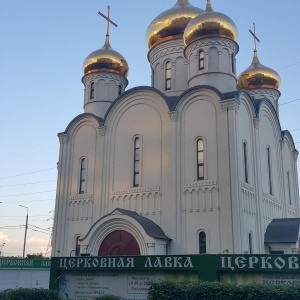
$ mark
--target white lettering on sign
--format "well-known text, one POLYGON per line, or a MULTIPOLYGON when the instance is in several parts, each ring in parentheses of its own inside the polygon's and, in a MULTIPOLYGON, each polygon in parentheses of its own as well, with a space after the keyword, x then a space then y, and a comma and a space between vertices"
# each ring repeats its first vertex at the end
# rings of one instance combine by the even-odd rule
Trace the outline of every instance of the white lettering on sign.
POLYGON ((147 268, 186 268, 184 269, 190 268, 194 268, 191 258, 192 257, 147 257, 144 267, 147 268))
POLYGON ((228 256, 221 256, 221 269, 229 269, 233 270, 238 269, 273 269, 277 270, 288 269, 299 269, 299 259, 295 256, 285 257, 277 256, 279 257, 269 256, 265 256, 261 257, 255 256, 240 256, 236 257, 228 256))
POLYGON ((88 257, 90 258, 74 258, 68 259, 64 258, 60 260, 59 268, 63 268, 65 269, 72 268, 70 269, 79 268, 130 268, 134 268, 135 266, 135 262, 134 257, 128 257, 112 258, 108 257, 103 258, 99 258, 93 257, 95 258, 88 257))

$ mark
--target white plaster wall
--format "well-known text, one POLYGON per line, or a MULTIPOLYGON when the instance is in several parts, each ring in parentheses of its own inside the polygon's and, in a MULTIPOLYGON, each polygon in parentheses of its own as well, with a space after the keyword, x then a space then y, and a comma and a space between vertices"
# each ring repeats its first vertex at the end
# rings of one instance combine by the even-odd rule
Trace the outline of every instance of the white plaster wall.
POLYGON ((47 289, 49 288, 50 270, 29 270, 21 269, 23 270, 15 269, 16 270, 8 269, 0 269, 0 290, 12 289, 27 288, 40 288, 47 289))

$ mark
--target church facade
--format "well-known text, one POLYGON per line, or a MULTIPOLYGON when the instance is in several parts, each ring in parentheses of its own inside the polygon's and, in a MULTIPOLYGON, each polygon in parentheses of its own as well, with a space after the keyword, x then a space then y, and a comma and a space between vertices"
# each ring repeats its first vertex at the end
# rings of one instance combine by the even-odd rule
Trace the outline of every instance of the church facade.
POLYGON ((126 91, 128 70, 128 64, 123 56, 110 47, 108 30, 104 46, 90 54, 83 63, 84 112, 71 121, 63 133, 59 133, 60 148, 55 215, 52 249, 52 256, 87 255, 145 255, 223 253, 293 253, 299 250, 299 190, 297 172, 298 153, 290 133, 281 128, 278 111, 280 77, 275 71, 261 64, 255 47, 252 65, 240 75, 236 75, 236 56, 239 50, 236 25, 228 16, 214 11, 209 0, 205 10, 194 7, 186 0, 178 0, 175 6, 156 17, 147 29, 148 58, 152 73, 152 87, 136 87, 126 91))

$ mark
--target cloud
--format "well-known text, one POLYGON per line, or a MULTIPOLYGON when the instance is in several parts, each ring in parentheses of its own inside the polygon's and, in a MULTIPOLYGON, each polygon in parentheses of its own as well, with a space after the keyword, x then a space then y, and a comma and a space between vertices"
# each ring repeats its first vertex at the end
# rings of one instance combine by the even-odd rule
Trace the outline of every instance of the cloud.
MULTIPOLYGON (((24 240, 21 240, 15 239, 4 233, 0 231, 0 244, 5 243, 1 250, 1 247, 0 250, 2 251, 2 255, 15 256, 22 256, 24 240)), ((49 239, 43 238, 39 236, 35 235, 33 236, 29 236, 31 237, 26 240, 26 249, 25 254, 42 253, 45 255, 46 250, 49 242, 49 239)))

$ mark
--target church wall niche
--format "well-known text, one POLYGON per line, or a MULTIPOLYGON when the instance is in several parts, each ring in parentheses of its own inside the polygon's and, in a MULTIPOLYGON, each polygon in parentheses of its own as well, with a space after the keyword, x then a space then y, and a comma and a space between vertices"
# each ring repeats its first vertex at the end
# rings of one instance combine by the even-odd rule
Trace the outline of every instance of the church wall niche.
POLYGON ((99 80, 97 87, 97 99, 100 100, 107 100, 108 98, 106 86, 106 84, 105 80, 101 79, 102 80, 99 80), (101 98, 100 96, 101 94, 101 98))
POLYGON ((298 154, 295 150, 293 141, 289 133, 285 133, 281 142, 281 146, 283 162, 283 173, 284 183, 285 199, 285 203, 287 207, 287 217, 291 217, 293 218, 297 217, 296 215, 296 211, 298 207, 299 203, 298 198, 299 200, 299 192, 297 186, 298 179, 297 170, 297 162, 298 154))
POLYGON ((272 198, 276 199, 276 201, 282 201, 281 193, 282 191, 282 178, 280 178, 280 171, 282 162, 280 145, 281 135, 281 130, 278 121, 277 116, 271 108, 269 104, 265 102, 260 108, 259 117, 259 126, 260 156, 259 154, 262 174, 262 185, 264 194, 268 195, 272 198), (269 168, 271 174, 272 193, 270 195, 269 172, 269 168), (270 159, 271 169, 268 165, 268 152, 270 155, 270 159))
POLYGON ((219 58, 219 52, 217 48, 215 47, 210 47, 208 51, 208 71, 212 72, 216 72, 220 71, 219 58))
POLYGON ((253 119, 255 115, 252 109, 252 104, 247 101, 249 100, 241 99, 238 115, 237 121, 238 143, 239 152, 238 150, 239 157, 238 155, 239 174, 240 182, 249 186, 254 186, 254 179, 253 175, 254 169, 254 143, 253 139, 254 133, 254 128, 253 119), (246 160, 245 162, 244 152, 246 149, 246 160), (243 148, 245 143, 245 149, 243 148), (246 183, 246 178, 248 181, 246 183), (246 177, 247 172, 247 178, 246 177))
POLYGON ((232 72, 231 65, 231 56, 228 50, 229 49, 223 48, 221 52, 220 67, 220 71, 223 72, 228 73, 232 72))
POLYGON ((159 186, 161 183, 161 152, 162 136, 161 119, 157 110, 147 104, 141 103, 134 105, 132 105, 122 112, 114 129, 116 134, 111 138, 111 143, 113 157, 111 159, 111 165, 113 169, 113 175, 112 190, 117 191, 127 189, 133 187, 133 139, 137 134, 142 138, 141 149, 141 172, 140 177, 141 181, 141 185, 143 188, 143 182, 147 182, 147 187, 159 186))
POLYGON ((86 193, 93 194, 94 179, 96 158, 97 136, 96 128, 90 125, 85 125, 79 127, 74 135, 73 142, 73 151, 71 161, 72 177, 72 181, 70 187, 70 191, 71 195, 78 194, 79 190, 80 168, 80 162, 82 157, 86 157, 87 161, 86 178, 86 193))
POLYGON ((175 89, 178 90, 185 91, 183 90, 187 89, 187 82, 185 77, 183 76, 182 75, 183 70, 186 70, 185 59, 182 57, 178 57, 175 62, 175 72, 174 77, 175 85, 175 89))
POLYGON ((197 154, 195 140, 200 137, 202 138, 205 144, 204 149, 205 153, 204 154, 204 180, 216 180, 217 176, 217 170, 216 166, 217 162, 217 143, 216 139, 217 133, 216 108, 209 96, 199 95, 187 101, 182 109, 181 118, 181 128, 182 134, 181 138, 182 142, 182 164, 184 172, 182 173, 184 184, 189 184, 197 180, 197 154))

